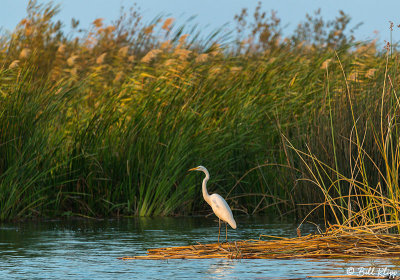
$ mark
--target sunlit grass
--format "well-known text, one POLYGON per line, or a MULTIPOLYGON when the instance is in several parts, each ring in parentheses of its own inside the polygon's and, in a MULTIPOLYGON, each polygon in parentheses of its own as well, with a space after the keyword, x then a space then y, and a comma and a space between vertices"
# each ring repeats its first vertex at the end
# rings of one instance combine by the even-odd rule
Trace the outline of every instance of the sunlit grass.
POLYGON ((343 76, 346 82, 346 90, 348 102, 349 122, 353 124, 348 131, 349 135, 341 135, 348 147, 347 149, 337 149, 334 137, 337 128, 332 119, 332 108, 329 108, 330 125, 332 133, 332 145, 334 164, 321 161, 321 156, 313 152, 311 146, 304 151, 300 150, 293 145, 289 139, 285 138, 289 145, 296 153, 301 160, 308 173, 307 180, 323 193, 325 202, 315 203, 315 208, 307 215, 303 221, 317 209, 323 208, 324 218, 327 228, 330 222, 346 227, 369 227, 379 224, 395 225, 399 233, 399 187, 398 172, 400 167, 398 124, 397 118, 400 104, 396 89, 393 84, 392 79, 395 69, 389 67, 389 52, 388 50, 381 93, 377 92, 371 101, 376 108, 368 107, 373 112, 365 112, 361 113, 359 108, 360 104, 355 103, 343 68, 343 76), (339 167, 337 150, 338 150, 346 157, 348 162, 339 167))
MULTIPOLYGON (((148 24, 143 24, 137 10, 130 10, 110 26, 97 18, 88 30, 80 31, 78 22, 74 20, 72 33, 64 35, 61 23, 53 21, 59 8, 30 1, 28 15, 11 34, 1 35, 0 43, 0 219, 53 215, 107 216, 194 214, 206 209, 201 198, 200 177, 187 176, 186 169, 201 164, 208 167, 212 175, 210 191, 218 190, 238 214, 270 213, 284 216, 287 212, 303 219, 313 206, 307 204, 323 202, 327 211, 312 211, 317 216, 340 223, 357 223, 397 219, 398 186, 397 96, 394 90, 398 79, 396 53, 388 60, 384 52, 378 50, 374 42, 358 43, 339 34, 347 25, 338 25, 325 34, 322 29, 309 34, 303 25, 293 37, 280 39, 279 22, 273 13, 269 19, 255 15, 255 24, 244 23, 245 13, 236 17, 240 28, 247 26, 250 32, 238 31, 236 39, 220 30, 205 36, 189 25, 177 26, 173 19, 160 17, 148 24), (320 32, 319 40, 304 41, 320 32)), ((346 16, 342 14, 337 21, 346 22, 346 16)))

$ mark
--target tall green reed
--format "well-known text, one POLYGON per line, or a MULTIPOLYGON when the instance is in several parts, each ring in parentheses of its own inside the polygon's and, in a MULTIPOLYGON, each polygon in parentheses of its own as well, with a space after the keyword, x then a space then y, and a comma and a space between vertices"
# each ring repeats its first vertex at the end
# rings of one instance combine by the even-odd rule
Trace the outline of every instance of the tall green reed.
POLYGON ((1 189, 0 193, 1 215, 1 220, 41 215, 41 210, 54 204, 51 189, 55 188, 65 180, 71 180, 59 176, 65 169, 68 160, 62 157, 62 149, 63 133, 57 125, 57 119, 62 118, 62 107, 67 103, 71 95, 71 90, 60 87, 45 85, 39 89, 32 85, 32 76, 30 70, 17 72, 10 70, 2 70, 0 74, 0 80, 2 81, 0 109, 0 152, 1 156, 0 165, 0 183, 1 189), (14 81, 10 83, 10 77, 14 77, 14 81))
MULTIPOLYGON (((321 160, 334 161, 336 169, 352 174, 358 170, 348 167, 349 158, 342 151, 346 149, 342 128, 351 131, 354 122, 349 111, 347 93, 368 109, 374 120, 376 104, 367 95, 380 87, 383 77, 372 72, 380 73, 385 61, 373 43, 346 45, 352 38, 323 37, 324 30, 320 28, 313 44, 301 44, 300 38, 311 36, 305 29, 294 39, 279 40, 280 32, 279 21, 276 17, 266 18, 257 7, 253 24, 246 25, 252 32, 238 34, 238 40, 229 44, 229 34, 215 32, 204 38, 196 31, 185 26, 177 27, 168 19, 164 21, 158 18, 146 26, 135 9, 123 15, 112 25, 106 25, 98 18, 86 32, 80 32, 77 21, 73 22, 73 36, 64 34, 59 23, 52 20, 59 8, 30 1, 27 16, 10 36, 0 40, 1 78, 0 89, 2 98, 0 119, 1 135, 0 152, 3 219, 31 216, 56 215, 106 216, 115 215, 165 215, 198 213, 207 209, 201 199, 201 177, 187 174, 185 170, 200 164, 207 166, 212 176, 209 188, 225 196, 235 211, 248 214, 263 213, 284 214, 291 211, 301 218, 311 207, 297 204, 323 200, 318 190, 298 179, 306 173, 299 159, 287 149, 283 134, 298 148, 313 147, 321 160), (334 62, 333 46, 339 46, 343 70, 352 80, 347 90, 339 81, 343 79, 342 68, 334 62), (334 136, 334 145, 325 145, 334 136), (323 65, 329 65, 329 77, 323 65)), ((332 183, 327 177, 334 171, 324 170, 318 178, 330 192, 332 183)), ((348 18, 343 15, 340 23, 326 34, 344 31, 348 18)), ((342 182, 334 185, 336 194, 342 195, 349 186, 342 182)), ((349 204, 342 198, 342 209, 349 204)), ((371 142, 372 137, 366 137, 363 143, 371 142)), ((243 24, 244 14, 236 20, 243 24)), ((368 165, 362 174, 369 174, 368 165)))
POLYGON ((343 73, 344 86, 342 92, 346 94, 337 100, 338 96, 334 96, 332 100, 347 108, 347 114, 343 115, 343 107, 333 108, 331 101, 332 92, 327 91, 329 112, 323 122, 330 124, 331 136, 330 162, 320 153, 314 151, 317 145, 304 151, 299 150, 287 139, 289 145, 301 160, 306 171, 306 177, 324 195, 320 203, 314 203, 315 207, 312 212, 322 208, 326 224, 333 219, 335 223, 348 226, 366 226, 380 223, 391 224, 398 224, 398 184, 397 175, 399 163, 398 153, 399 147, 397 125, 397 117, 399 105, 396 87, 392 80, 396 75, 396 62, 389 60, 389 52, 387 52, 385 66, 381 68, 379 75, 380 84, 373 84, 367 89, 359 89, 350 87, 361 81, 350 81, 338 59, 338 63, 343 73), (337 109, 340 114, 336 114, 337 109), (338 149, 341 153, 337 153, 338 149))

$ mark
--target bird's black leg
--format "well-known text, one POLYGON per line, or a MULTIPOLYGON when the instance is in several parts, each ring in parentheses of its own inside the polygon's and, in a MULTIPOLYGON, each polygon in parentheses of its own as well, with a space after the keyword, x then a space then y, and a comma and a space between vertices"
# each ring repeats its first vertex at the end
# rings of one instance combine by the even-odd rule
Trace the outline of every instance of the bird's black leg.
POLYGON ((225 223, 226 227, 226 243, 227 241, 227 223, 225 223))
POLYGON ((218 245, 219 243, 220 236, 221 226, 221 221, 219 218, 219 228, 218 241, 218 245))

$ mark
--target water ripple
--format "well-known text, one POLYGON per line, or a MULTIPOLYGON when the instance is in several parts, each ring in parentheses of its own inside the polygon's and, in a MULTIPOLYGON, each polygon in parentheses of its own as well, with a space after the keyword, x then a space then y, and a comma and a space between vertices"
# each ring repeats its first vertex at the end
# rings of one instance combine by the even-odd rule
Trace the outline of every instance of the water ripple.
MULTIPOLYGON (((276 279, 305 277, 309 275, 345 275, 349 267, 357 268, 370 266, 396 268, 398 263, 372 260, 357 261, 329 260, 312 261, 299 259, 295 260, 227 260, 221 259, 150 261, 137 260, 127 261, 118 260, 117 257, 132 255, 144 254, 148 248, 215 242, 218 234, 218 223, 212 218, 146 218, 100 221, 74 220, 70 221, 30 222, 18 224, 0 224, 0 279, 145 279, 276 279)), ((258 239, 261 234, 285 236, 290 237, 295 236, 296 225, 288 223, 271 223, 262 218, 238 217, 238 229, 228 231, 230 240, 251 239, 258 239)), ((315 226, 308 225, 302 229, 304 233, 317 231, 315 226)))

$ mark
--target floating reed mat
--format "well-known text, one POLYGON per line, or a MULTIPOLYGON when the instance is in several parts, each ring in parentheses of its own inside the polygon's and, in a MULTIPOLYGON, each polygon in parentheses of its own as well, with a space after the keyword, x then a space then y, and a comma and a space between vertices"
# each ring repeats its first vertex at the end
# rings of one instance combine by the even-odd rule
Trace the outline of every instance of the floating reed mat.
POLYGON ((125 260, 138 259, 157 260, 170 259, 194 259, 217 258, 240 259, 281 259, 304 258, 314 258, 318 259, 327 258, 396 258, 400 259, 400 235, 388 233, 388 227, 370 227, 366 228, 360 227, 356 228, 340 226, 333 226, 323 234, 310 235, 293 238, 285 238, 265 235, 261 235, 259 240, 236 241, 227 243, 201 244, 185 246, 149 249, 147 255, 127 257, 119 258, 125 260), (266 238, 273 240, 261 240, 266 238), (382 234, 382 230, 386 232, 382 234))

